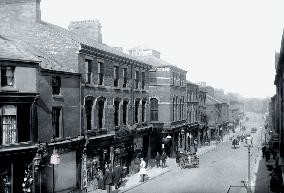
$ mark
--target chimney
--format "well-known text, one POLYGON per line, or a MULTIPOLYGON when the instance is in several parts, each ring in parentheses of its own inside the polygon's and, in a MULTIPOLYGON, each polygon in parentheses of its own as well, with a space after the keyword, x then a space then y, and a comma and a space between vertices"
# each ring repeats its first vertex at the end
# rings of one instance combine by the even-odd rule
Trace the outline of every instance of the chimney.
POLYGON ((101 27, 102 29, 101 23, 97 20, 85 20, 81 21, 73 21, 69 23, 68 29, 72 32, 82 36, 87 37, 90 39, 94 40, 99 43, 102 44, 102 36, 101 27))
POLYGON ((0 0, 0 23, 22 22, 26 22, 30 23, 39 22, 41 21, 40 0, 0 0))

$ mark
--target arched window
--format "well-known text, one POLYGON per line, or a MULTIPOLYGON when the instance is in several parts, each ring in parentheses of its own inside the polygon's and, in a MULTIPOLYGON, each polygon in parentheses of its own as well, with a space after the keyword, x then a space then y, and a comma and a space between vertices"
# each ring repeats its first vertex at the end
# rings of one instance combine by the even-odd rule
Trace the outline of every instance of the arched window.
POLYGON ((139 121, 138 117, 139 113, 139 105, 140 101, 138 100, 136 100, 135 103, 135 115, 134 120, 135 118, 135 123, 138 123, 139 121))
POLYGON ((172 105, 173 104, 172 108, 172 112, 173 116, 172 115, 173 119, 171 120, 175 121, 175 96, 173 99, 172 105))
POLYGON ((123 125, 126 125, 127 123, 127 111, 128 101, 123 101, 123 108, 122 106, 123 110, 122 108, 123 112, 123 116, 122 121, 123 121, 123 125))
POLYGON ((146 104, 146 100, 143 100, 142 103, 142 122, 145 122, 145 114, 146 104))
POLYGON ((117 126, 119 125, 119 108, 120 102, 117 100, 115 100, 114 103, 114 125, 117 126))
POLYGON ((150 100, 150 120, 153 121, 158 121, 158 100, 154 98, 153 98, 151 99, 150 100))
POLYGON ((92 128, 92 112, 93 104, 93 100, 89 99, 85 101, 85 105, 86 121, 86 128, 87 130, 91 130, 92 128))
POLYGON ((105 107, 106 99, 103 97, 101 97, 97 99, 96 108, 97 106, 97 119, 98 123, 97 128, 101 129, 102 128, 104 127, 104 123, 105 117, 104 119, 105 113, 105 107))

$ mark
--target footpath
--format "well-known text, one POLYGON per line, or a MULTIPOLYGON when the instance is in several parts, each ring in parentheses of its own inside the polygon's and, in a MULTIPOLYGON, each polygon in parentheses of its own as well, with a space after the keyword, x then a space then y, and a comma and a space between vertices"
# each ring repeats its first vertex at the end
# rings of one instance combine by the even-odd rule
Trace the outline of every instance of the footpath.
MULTIPOLYGON (((146 168, 147 174, 147 179, 143 182, 139 182, 140 177, 138 173, 131 175, 126 176, 123 180, 123 184, 119 189, 115 190, 113 190, 113 193, 123 193, 128 191, 134 188, 150 181, 169 172, 175 168, 179 167, 178 166, 175 158, 168 158, 166 163, 166 167, 164 168, 158 167, 152 167, 146 168)), ((216 141, 211 141, 210 146, 202 146, 198 148, 197 154, 199 157, 208 152, 215 149, 218 144, 216 141)), ((229 133, 223 137, 223 141, 220 143, 227 142, 228 142, 232 136, 236 135, 236 133, 229 133)), ((105 193, 106 191, 107 190, 102 190, 98 189, 98 190, 93 191, 90 193, 105 193)))

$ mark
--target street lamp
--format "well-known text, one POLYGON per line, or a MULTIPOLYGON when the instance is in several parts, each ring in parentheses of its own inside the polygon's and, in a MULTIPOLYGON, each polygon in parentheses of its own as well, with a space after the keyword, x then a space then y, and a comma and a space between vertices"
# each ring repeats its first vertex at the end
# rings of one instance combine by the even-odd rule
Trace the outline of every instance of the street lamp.
POLYGON ((247 192, 249 193, 253 192, 251 190, 251 183, 250 168, 250 151, 252 139, 249 135, 246 139, 247 139, 248 151, 248 181, 247 188, 247 192))

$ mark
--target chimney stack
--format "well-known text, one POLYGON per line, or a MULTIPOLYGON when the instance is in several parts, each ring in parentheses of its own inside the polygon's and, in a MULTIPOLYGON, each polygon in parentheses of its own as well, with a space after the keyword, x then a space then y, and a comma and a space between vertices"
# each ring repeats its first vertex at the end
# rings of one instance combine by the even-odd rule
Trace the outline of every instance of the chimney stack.
POLYGON ((24 22, 30 23, 39 22, 41 21, 40 0, 0 0, 0 23, 24 22))
POLYGON ((98 21, 100 20, 85 20, 81 21, 73 21, 69 24, 68 28, 70 31, 74 33, 88 38, 94 40, 99 43, 102 44, 102 34, 101 29, 102 27, 100 22, 98 21))

